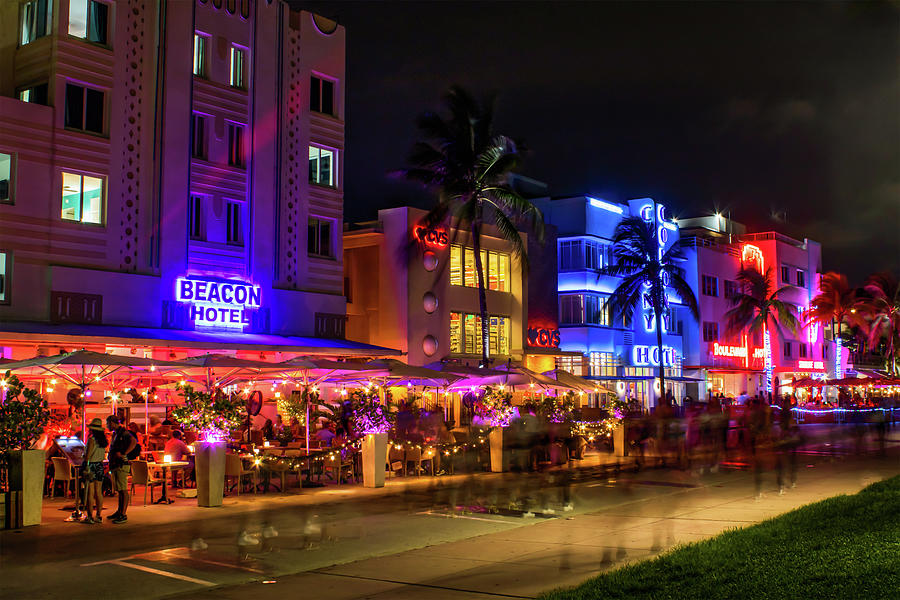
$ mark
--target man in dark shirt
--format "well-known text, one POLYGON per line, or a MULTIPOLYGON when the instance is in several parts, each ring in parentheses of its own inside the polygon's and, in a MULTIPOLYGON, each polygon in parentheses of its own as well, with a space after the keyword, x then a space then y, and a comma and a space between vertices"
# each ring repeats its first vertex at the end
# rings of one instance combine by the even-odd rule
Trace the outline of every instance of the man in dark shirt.
POLYGON ((111 414, 107 419, 107 427, 112 433, 109 454, 109 465, 114 487, 118 495, 118 510, 107 518, 112 520, 116 525, 127 522, 126 513, 130 498, 128 492, 128 477, 132 471, 127 456, 136 446, 137 442, 131 432, 122 424, 117 416, 111 414))

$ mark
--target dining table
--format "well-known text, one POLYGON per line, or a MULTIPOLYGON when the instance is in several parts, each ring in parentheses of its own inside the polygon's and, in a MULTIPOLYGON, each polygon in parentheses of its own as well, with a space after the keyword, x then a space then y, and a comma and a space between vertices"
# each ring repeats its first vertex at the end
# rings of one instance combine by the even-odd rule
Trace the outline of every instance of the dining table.
POLYGON ((168 469, 187 468, 191 463, 187 461, 166 461, 158 463, 152 463, 150 466, 161 470, 163 484, 161 497, 154 503, 159 504, 170 504, 175 501, 169 498, 167 493, 168 483, 168 469))

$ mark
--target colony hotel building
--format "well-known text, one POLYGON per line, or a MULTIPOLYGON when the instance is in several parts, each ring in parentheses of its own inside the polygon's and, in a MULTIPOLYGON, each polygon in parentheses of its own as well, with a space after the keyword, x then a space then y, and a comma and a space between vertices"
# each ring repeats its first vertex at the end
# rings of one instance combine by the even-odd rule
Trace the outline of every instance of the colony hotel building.
POLYGON ((385 350, 343 340, 345 315, 341 237, 345 78, 345 31, 332 21, 292 9, 280 0, 206 0, 158 2, 147 0, 21 0, 0 2, 0 266, 0 357, 23 358, 82 347, 181 358, 190 350, 231 349, 277 359, 284 353, 373 356, 385 350))
POLYGON ((600 270, 609 264, 612 254, 611 246, 614 229, 622 218, 634 215, 653 223, 657 232, 657 242, 663 252, 678 242, 679 232, 666 207, 648 198, 632 200, 621 204, 584 196, 537 201, 545 220, 558 228, 558 294, 561 349, 574 352, 576 356, 559 356, 556 361, 559 367, 576 374, 600 380, 623 397, 637 398, 646 408, 655 406, 659 397, 658 368, 661 360, 666 373, 667 383, 677 400, 683 399, 687 379, 681 374, 684 351, 682 331, 694 317, 670 295, 669 309, 664 316, 663 353, 659 355, 652 309, 642 305, 636 308, 631 324, 626 326, 622 319, 612 319, 604 304, 621 279, 599 275, 600 270))

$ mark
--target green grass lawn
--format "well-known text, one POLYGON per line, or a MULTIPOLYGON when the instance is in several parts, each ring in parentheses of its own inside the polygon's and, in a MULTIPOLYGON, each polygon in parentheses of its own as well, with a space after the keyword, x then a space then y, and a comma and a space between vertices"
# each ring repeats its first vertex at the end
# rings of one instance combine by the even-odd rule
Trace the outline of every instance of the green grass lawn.
POLYGON ((679 547, 657 558, 622 568, 589 580, 574 589, 554 591, 542 596, 542 600, 563 600, 617 598, 831 598, 900 599, 900 480, 899 476, 869 486, 857 494, 839 496, 809 505, 751 527, 727 532, 708 540, 679 547))

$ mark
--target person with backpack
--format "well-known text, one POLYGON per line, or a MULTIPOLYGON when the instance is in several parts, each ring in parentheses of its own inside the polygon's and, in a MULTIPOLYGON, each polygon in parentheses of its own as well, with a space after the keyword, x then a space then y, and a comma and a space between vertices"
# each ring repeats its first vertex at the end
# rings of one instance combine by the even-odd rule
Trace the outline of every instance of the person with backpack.
POLYGON ((126 513, 130 498, 128 492, 128 477, 131 473, 130 460, 139 457, 141 449, 132 433, 123 425, 118 417, 110 414, 107 418, 107 428, 113 433, 108 457, 111 477, 113 481, 114 488, 118 495, 118 510, 107 518, 112 520, 115 525, 127 522, 126 513))

